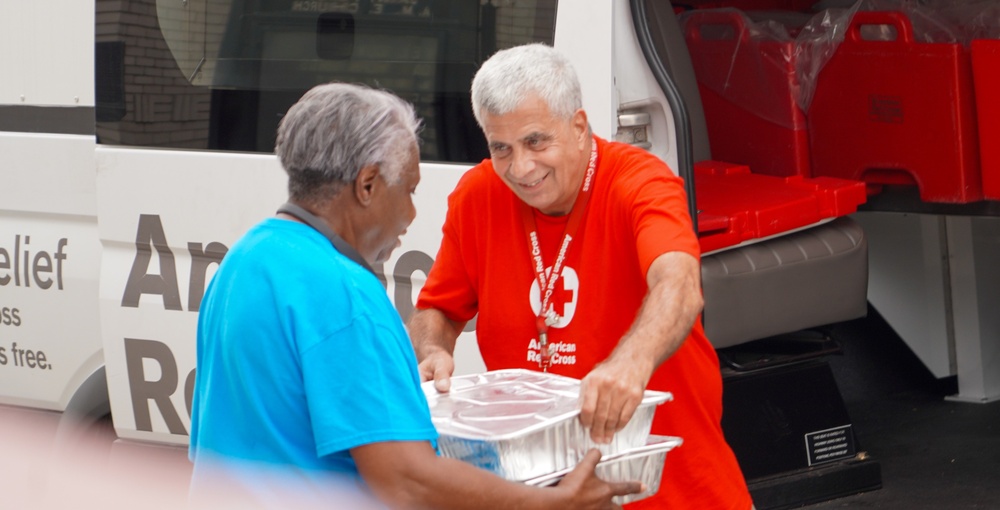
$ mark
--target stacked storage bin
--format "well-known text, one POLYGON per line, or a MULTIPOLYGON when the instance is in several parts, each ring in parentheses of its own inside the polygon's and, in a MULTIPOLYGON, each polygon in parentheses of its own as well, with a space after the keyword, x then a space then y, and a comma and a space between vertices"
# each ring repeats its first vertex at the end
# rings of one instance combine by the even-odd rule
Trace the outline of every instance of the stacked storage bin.
POLYGON ((713 159, 748 166, 754 173, 775 176, 809 176, 809 142, 805 115, 797 105, 793 39, 752 33, 750 20, 740 11, 733 9, 693 11, 685 14, 683 20, 686 43, 691 54, 705 115, 713 159))
POLYGON ((1000 39, 978 39, 972 41, 971 46, 980 146, 983 197, 992 200, 1000 200, 1000 39))
POLYGON ((928 36, 922 31, 915 33, 913 20, 939 20, 952 12, 861 10, 890 4, 863 1, 855 6, 853 16, 825 13, 836 24, 818 38, 776 38, 737 9, 696 10, 683 14, 684 32, 695 70, 706 117, 713 159, 747 166, 753 174, 786 177, 830 177, 866 182, 869 194, 881 192, 883 185, 915 186, 923 202, 963 204, 986 199, 1000 201, 1000 82, 1000 26, 981 26, 1000 23, 992 12, 965 12, 955 25, 958 39, 976 39, 971 42, 919 42, 928 36), (843 31, 843 42, 834 39, 843 31))
POLYGON ((696 163, 694 178, 699 211, 698 224, 702 253, 706 254, 813 225, 828 219, 851 214, 866 200, 865 187, 859 181, 828 177, 814 178, 810 176, 809 140, 806 117, 796 101, 799 85, 796 77, 794 40, 786 31, 767 29, 736 9, 688 11, 682 18, 683 30, 695 71, 704 110, 713 160, 696 163))
POLYGON ((748 166, 715 161, 703 161, 695 165, 695 181, 699 211, 699 243, 704 254, 778 235, 816 224, 822 221, 852 214, 866 199, 864 183, 856 181, 829 177, 807 178, 798 175, 781 178, 753 173, 748 166))
POLYGON ((914 40, 911 22, 903 12, 856 12, 849 25, 844 40, 819 74, 808 114, 812 175, 864 180, 877 192, 881 184, 908 184, 917 186, 924 202, 967 203, 983 198, 970 53, 959 43, 921 43, 914 40), (867 26, 890 27, 895 33, 894 40, 867 40, 862 37, 862 28, 867 26))

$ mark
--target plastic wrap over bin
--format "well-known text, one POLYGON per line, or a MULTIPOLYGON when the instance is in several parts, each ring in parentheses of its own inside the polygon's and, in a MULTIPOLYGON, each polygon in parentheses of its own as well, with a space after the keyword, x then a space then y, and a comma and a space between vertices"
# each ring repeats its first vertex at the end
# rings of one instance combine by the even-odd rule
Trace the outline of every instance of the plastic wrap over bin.
POLYGON ((806 118, 797 101, 798 85, 794 56, 795 50, 794 40, 783 25, 773 22, 756 22, 737 9, 692 10, 681 17, 686 43, 691 56, 704 109, 713 159, 747 165, 755 173, 778 176, 809 176, 808 136, 806 118))

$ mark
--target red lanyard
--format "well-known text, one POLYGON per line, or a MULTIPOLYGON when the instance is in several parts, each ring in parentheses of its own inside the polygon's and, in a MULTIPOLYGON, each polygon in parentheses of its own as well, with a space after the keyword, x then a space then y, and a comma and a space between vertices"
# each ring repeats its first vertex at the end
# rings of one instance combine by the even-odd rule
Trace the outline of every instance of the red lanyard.
POLYGON ((532 208, 521 201, 521 215, 527 238, 532 265, 539 285, 541 306, 535 321, 539 336, 540 352, 540 365, 543 371, 547 371, 550 359, 547 337, 548 328, 560 319, 549 302, 561 273, 569 246, 579 227, 585 214, 590 197, 597 160, 597 140, 592 138, 592 149, 588 165, 577 200, 575 201, 565 228, 563 237, 557 257, 548 278, 545 274, 545 269, 538 237, 537 228, 532 208))

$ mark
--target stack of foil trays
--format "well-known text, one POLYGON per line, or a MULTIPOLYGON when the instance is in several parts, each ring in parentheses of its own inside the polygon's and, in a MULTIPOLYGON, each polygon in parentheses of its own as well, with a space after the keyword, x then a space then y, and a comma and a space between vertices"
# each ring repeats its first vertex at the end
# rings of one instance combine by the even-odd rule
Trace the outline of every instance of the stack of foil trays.
POLYGON ((671 393, 648 391, 627 426, 617 433, 610 444, 595 444, 578 420, 580 380, 552 374, 516 369, 453 377, 449 393, 438 393, 430 381, 423 386, 439 436, 438 445, 441 455, 464 461, 493 472, 506 479, 541 486, 554 484, 579 463, 589 449, 598 448, 604 453, 597 469, 598 476, 607 481, 639 480, 646 484, 647 492, 616 498, 616 503, 623 504, 647 497, 658 490, 667 451, 682 443, 680 438, 649 435, 655 406, 672 399, 671 393))

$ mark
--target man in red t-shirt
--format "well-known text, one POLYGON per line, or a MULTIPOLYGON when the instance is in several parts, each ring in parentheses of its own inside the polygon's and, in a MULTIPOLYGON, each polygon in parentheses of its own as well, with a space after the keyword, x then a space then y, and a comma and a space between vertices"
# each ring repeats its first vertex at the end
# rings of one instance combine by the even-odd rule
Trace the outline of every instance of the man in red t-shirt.
POLYGON ((581 421, 596 442, 605 443, 629 421, 647 388, 672 392, 674 400, 658 407, 651 433, 683 437, 684 444, 668 453, 659 494, 631 505, 636 508, 673 508, 750 510, 752 503, 739 466, 721 431, 722 386, 717 357, 697 318, 703 305, 700 289, 699 245, 691 224, 682 183, 661 160, 646 151, 596 137, 590 131, 576 75, 568 61, 548 45, 533 44, 500 51, 481 66, 472 84, 473 110, 486 136, 491 156, 465 174, 450 197, 442 244, 408 325, 425 381, 433 379, 439 391, 447 391, 454 368, 453 349, 464 324, 478 314, 476 334, 482 356, 489 369, 528 368, 581 378, 581 421))

